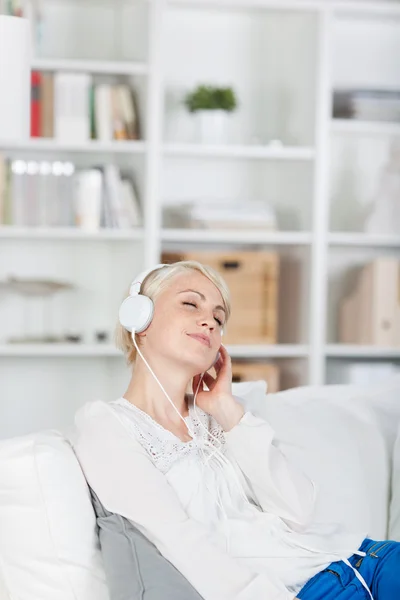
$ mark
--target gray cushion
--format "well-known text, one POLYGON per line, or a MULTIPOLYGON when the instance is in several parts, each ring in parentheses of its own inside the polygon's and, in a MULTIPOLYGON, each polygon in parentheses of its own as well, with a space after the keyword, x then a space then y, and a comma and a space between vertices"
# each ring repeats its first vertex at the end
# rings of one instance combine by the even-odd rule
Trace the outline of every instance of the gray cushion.
POLYGON ((91 490, 92 502, 97 518, 98 530, 107 583, 110 591, 110 600, 203 600, 198 593, 186 579, 158 550, 131 522, 120 515, 111 513, 106 510, 95 493, 91 490))

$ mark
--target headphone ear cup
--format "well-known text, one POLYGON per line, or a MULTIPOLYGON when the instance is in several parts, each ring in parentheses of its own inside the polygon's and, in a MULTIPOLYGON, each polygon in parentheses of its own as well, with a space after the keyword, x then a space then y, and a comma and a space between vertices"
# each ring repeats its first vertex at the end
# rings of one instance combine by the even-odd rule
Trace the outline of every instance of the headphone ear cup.
POLYGON ((137 334, 145 330, 150 324, 152 320, 154 312, 154 306, 153 302, 149 297, 142 295, 134 295, 126 298, 121 305, 119 311, 119 320, 122 326, 130 332, 134 329, 137 334))

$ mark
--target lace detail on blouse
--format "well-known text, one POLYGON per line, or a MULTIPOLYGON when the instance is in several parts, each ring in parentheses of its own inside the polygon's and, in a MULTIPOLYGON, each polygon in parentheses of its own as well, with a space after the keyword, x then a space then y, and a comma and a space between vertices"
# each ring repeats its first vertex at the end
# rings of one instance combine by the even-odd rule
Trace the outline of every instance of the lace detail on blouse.
POLYGON ((202 452, 209 453, 212 446, 224 453, 225 438, 224 431, 215 419, 198 407, 194 409, 193 405, 189 403, 189 416, 185 418, 185 422, 194 434, 194 440, 185 443, 168 430, 155 421, 152 417, 122 397, 110 403, 131 433, 132 432, 150 457, 156 467, 165 474, 170 468, 174 462, 190 455, 197 456, 202 452))

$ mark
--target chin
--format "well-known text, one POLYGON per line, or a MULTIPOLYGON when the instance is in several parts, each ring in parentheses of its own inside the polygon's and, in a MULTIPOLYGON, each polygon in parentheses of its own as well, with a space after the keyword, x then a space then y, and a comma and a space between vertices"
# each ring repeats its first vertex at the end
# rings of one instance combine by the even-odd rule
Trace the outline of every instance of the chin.
POLYGON ((204 373, 209 367, 211 360, 212 359, 205 361, 204 358, 201 361, 199 358, 195 359, 197 358, 190 359, 190 357, 186 357, 188 358, 185 358, 185 363, 190 364, 191 370, 191 376, 193 377, 198 374, 204 373))

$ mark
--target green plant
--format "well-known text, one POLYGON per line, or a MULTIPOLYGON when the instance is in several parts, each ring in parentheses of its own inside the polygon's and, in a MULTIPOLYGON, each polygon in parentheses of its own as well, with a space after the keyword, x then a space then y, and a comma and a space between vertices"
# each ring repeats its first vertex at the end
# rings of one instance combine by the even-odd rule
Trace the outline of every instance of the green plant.
POLYGON ((201 110, 223 110, 231 112, 237 108, 237 99, 234 91, 231 87, 224 88, 202 85, 199 86, 185 96, 185 104, 190 112, 195 112, 201 110))

